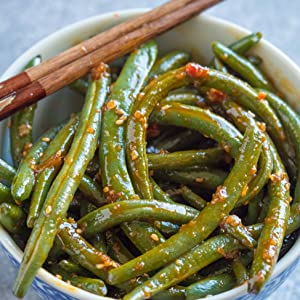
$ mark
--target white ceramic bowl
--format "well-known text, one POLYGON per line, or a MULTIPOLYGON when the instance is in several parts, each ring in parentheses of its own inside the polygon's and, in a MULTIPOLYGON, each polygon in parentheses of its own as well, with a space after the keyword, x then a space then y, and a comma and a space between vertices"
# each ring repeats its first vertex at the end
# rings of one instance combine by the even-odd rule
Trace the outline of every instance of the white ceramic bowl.
MULTIPOLYGON (((192 53, 193 60, 204 64, 208 62, 212 55, 210 45, 212 41, 217 40, 227 44, 249 33, 246 29, 217 18, 201 15, 157 38, 159 45, 160 53, 178 49, 186 50, 192 53)), ((45 60, 71 46, 75 43, 127 19, 140 14, 146 10, 127 10, 93 17, 79 22, 58 31, 39 42, 27 51, 8 68, 1 79, 9 77, 19 72, 34 55, 41 54, 45 60)), ((290 104, 300 112, 300 70, 286 55, 266 41, 264 39, 253 51, 264 58, 264 68, 284 94, 290 104)), ((68 89, 64 89, 40 103, 36 115, 34 133, 38 134, 46 128, 67 117, 69 113, 79 109, 82 104, 80 98, 68 89)), ((269 283, 259 296, 247 295, 245 285, 224 293, 211 297, 210 300, 259 299, 264 299, 280 286, 296 266, 299 260, 300 246, 300 238, 293 247, 279 262, 269 283)), ((85 300, 103 300, 111 298, 97 296, 71 286, 57 279, 42 268, 38 273, 33 285, 43 299, 70 300, 78 299, 85 300)), ((0 244, 10 259, 16 266, 20 264, 22 253, 4 229, 0 227, 0 244)), ((0 156, 10 162, 8 133, 5 122, 0 122, 0 156)))

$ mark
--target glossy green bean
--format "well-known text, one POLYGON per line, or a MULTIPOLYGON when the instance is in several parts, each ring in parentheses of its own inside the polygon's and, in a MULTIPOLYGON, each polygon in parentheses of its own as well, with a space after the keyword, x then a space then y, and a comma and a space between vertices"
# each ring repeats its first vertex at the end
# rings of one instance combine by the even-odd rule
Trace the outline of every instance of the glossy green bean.
POLYGON ((259 210, 261 203, 262 200, 264 196, 264 192, 263 190, 249 202, 247 209, 247 214, 245 218, 245 224, 247 225, 251 225, 257 223, 259 214, 259 210))
POLYGON ((200 211, 207 205, 207 203, 203 198, 192 191, 192 190, 185 186, 183 186, 180 190, 182 196, 187 203, 193 207, 200 211))
POLYGON ((236 284, 236 282, 235 277, 231 274, 224 273, 224 274, 217 275, 211 276, 191 285, 190 286, 186 288, 186 300, 193 300, 206 297, 206 296, 211 295, 216 295, 229 290, 233 288, 236 284))
POLYGON ((195 166, 202 167, 215 166, 220 165, 221 162, 224 161, 224 154, 225 154, 223 150, 219 148, 210 148, 212 149, 198 150, 190 150, 170 153, 156 154, 148 154, 148 165, 150 169, 154 170, 158 169, 171 170, 175 170, 182 169, 195 166))
POLYGON ((155 295, 150 299, 154 300, 184 300, 186 299, 185 294, 185 287, 179 286, 175 286, 165 291, 162 291, 155 295))
POLYGON ((168 237, 178 232, 180 228, 180 225, 169 222, 161 221, 155 221, 154 224, 156 228, 166 236, 168 237))
MULTIPOLYGON (((184 86, 188 83, 187 76, 183 74, 184 68, 181 68, 174 71, 171 71, 154 80, 148 85, 144 91, 145 95, 132 112, 128 120, 126 153, 128 168, 135 190, 141 198, 149 199, 153 198, 153 194, 149 177, 146 149, 146 129, 148 125, 148 119, 155 106, 161 99, 166 97, 170 90, 184 86)), ((167 105, 162 107, 169 107, 168 103, 167 105)))
POLYGON ((149 77, 150 80, 160 75, 183 66, 190 60, 190 56, 189 53, 182 51, 173 51, 156 61, 150 72, 149 77))
POLYGON ((78 275, 89 277, 93 276, 93 274, 73 261, 69 259, 63 259, 57 263, 57 266, 62 269, 69 273, 75 273, 78 275))
MULTIPOLYGON (((253 174, 257 172, 256 176, 250 184, 247 192, 238 200, 237 206, 244 205, 250 202, 253 198, 253 197, 257 196, 269 179, 269 177, 273 169, 273 160, 269 145, 266 140, 263 145, 262 152, 259 162, 258 173, 255 168, 252 170, 253 174)), ((234 102, 227 99, 228 100, 223 101, 222 105, 234 123, 240 131, 244 132, 248 126, 255 126, 253 117, 250 113, 245 111, 244 109, 234 102)), ((260 126, 264 124, 258 124, 260 126)))
POLYGON ((111 231, 107 231, 106 234, 106 238, 107 242, 108 250, 107 252, 110 257, 121 264, 123 264, 134 258, 134 257, 119 238, 117 237, 115 232, 111 231))
POLYGON ((9 232, 13 234, 16 234, 21 232, 24 231, 25 227, 25 222, 26 216, 24 212, 21 208, 14 204, 10 203, 2 203, 0 206, 0 222, 3 227, 9 232))
POLYGON ((39 215, 25 249, 24 255, 14 288, 14 293, 19 297, 23 296, 30 285, 38 269, 44 262, 53 244, 56 233, 58 229, 58 220, 64 217, 82 178, 89 161, 93 158, 96 148, 101 126, 101 108, 106 98, 108 88, 110 81, 110 77, 107 71, 107 66, 101 64, 94 72, 90 82, 89 89, 83 109, 81 113, 79 125, 70 149, 64 161, 62 168, 54 181, 48 194, 42 209, 44 213, 39 215), (33 254, 37 252, 41 253, 38 257, 33 254))
POLYGON ((11 183, 16 173, 16 170, 11 166, 3 160, 1 158, 0 161, 0 181, 4 181, 8 183, 9 184, 11 183))
POLYGON ((214 42, 212 45, 213 52, 219 59, 233 70, 239 74, 249 83, 256 88, 263 88, 271 91, 274 90, 273 86, 268 81, 265 77, 250 61, 243 57, 224 45, 218 42, 214 42))
POLYGON ((246 268, 242 262, 243 261, 239 258, 235 260, 234 260, 232 264, 232 269, 235 276, 237 285, 241 285, 245 283, 249 278, 248 272, 246 268))
POLYGON ((260 66, 263 62, 262 58, 260 56, 254 55, 249 55, 245 57, 248 59, 250 63, 256 66, 260 66))
POLYGON ((35 167, 39 162, 41 156, 47 148, 50 141, 56 136, 57 132, 62 128, 61 124, 49 130, 40 137, 34 144, 20 164, 17 171, 12 183, 11 190, 13 198, 18 202, 24 201, 29 198, 36 181, 35 178, 35 167))
POLYGON ((63 163, 63 160, 69 149, 76 131, 78 124, 78 118, 74 117, 61 129, 50 143, 43 155, 39 163, 36 167, 35 171, 39 172, 36 176, 36 183, 33 190, 31 197, 30 206, 27 218, 27 227, 32 228, 35 222, 39 215, 52 182, 60 168, 63 163))
POLYGON ((0 203, 14 203, 11 193, 10 188, 9 188, 0 182, 0 203))
POLYGON ((230 215, 225 217, 220 225, 222 232, 231 236, 237 240, 244 246, 250 249, 254 249, 257 245, 257 243, 245 226, 243 225, 241 220, 238 216, 234 215, 230 215))
POLYGON ((290 191, 290 185, 287 174, 279 156, 271 140, 269 142, 273 157, 274 165, 273 173, 270 177, 270 181, 268 186, 269 196, 270 198, 268 212, 264 222, 265 225, 258 241, 258 245, 254 255, 253 262, 250 271, 250 278, 248 286, 249 291, 257 293, 261 290, 270 276, 277 261, 286 231, 287 226, 290 213, 290 203, 291 199, 289 189, 290 191))
POLYGON ((154 197, 158 200, 163 202, 174 203, 174 202, 167 193, 162 190, 160 186, 156 183, 154 179, 151 176, 150 180, 152 185, 154 197))
POLYGON ((207 110, 196 107, 175 103, 170 104, 168 109, 164 110, 160 107, 158 108, 152 113, 151 120, 164 125, 171 125, 189 128, 200 131, 204 135, 217 141, 220 145, 222 147, 234 157, 237 155, 241 142, 242 136, 238 130, 231 124, 223 118, 207 110))
POLYGON ((220 185, 224 182, 228 174, 228 173, 222 170, 218 169, 185 169, 187 170, 171 171, 156 170, 153 177, 166 181, 171 182, 175 182, 181 184, 185 184, 193 186, 199 186, 205 189, 214 190, 220 185))
POLYGON ((175 102, 184 104, 189 105, 195 105, 201 107, 205 107, 206 105, 204 99, 199 95, 188 92, 186 92, 184 93, 171 94, 169 95, 161 102, 165 104, 166 104, 170 102, 175 102))
POLYGON ((108 204, 90 213, 79 220, 77 225, 82 229, 85 236, 89 237, 98 232, 104 231, 122 223, 137 220, 161 220, 184 224, 193 219, 198 213, 198 211, 188 206, 184 205, 168 203, 155 200, 124 200, 119 203, 114 203, 108 204))
POLYGON ((229 213, 233 208, 245 186, 247 186, 251 178, 250 171, 251 167, 257 163, 261 150, 262 138, 262 133, 258 128, 254 128, 247 130, 233 168, 226 179, 223 185, 219 187, 214 195, 212 201, 199 214, 195 219, 181 227, 180 231, 171 237, 165 242, 142 255, 123 265, 109 273, 109 282, 113 284, 124 281, 149 271, 157 269, 166 264, 174 260, 198 244, 206 238, 213 232, 220 222, 223 216, 229 213), (134 267, 143 263, 143 268, 138 270, 134 267))
POLYGON ((187 72, 196 82, 200 91, 205 92, 209 90, 214 89, 221 91, 234 99, 239 104, 243 107, 252 111, 256 115, 262 119, 266 124, 267 131, 270 135, 276 146, 282 158, 284 158, 286 164, 291 164, 288 160, 291 155, 290 146, 286 143, 287 137, 281 122, 273 110, 265 99, 263 99, 264 95, 260 94, 249 85, 233 76, 228 74, 225 74, 215 70, 209 70, 197 64, 189 64, 185 67, 187 72))
MULTIPOLYGON (((20 111, 15 113, 10 120, 11 124, 10 125, 10 141, 11 153, 15 168, 17 167, 22 159, 26 156, 26 153, 33 143, 32 138, 32 129, 35 110, 38 105, 34 104, 33 105, 26 107, 20 111)), ((40 64, 42 60, 40 54, 31 60, 25 67, 24 70, 37 65, 40 64)))
POLYGON ((179 258, 169 264, 144 283, 136 288, 124 297, 124 300, 137 300, 144 299, 147 297, 151 297, 159 292, 179 283, 188 277, 214 262, 222 258, 224 253, 229 253, 242 248, 241 244, 235 243, 233 239, 224 235, 218 235, 195 247, 179 258))
POLYGON ((123 68, 121 73, 116 82, 106 103, 103 115, 103 123, 101 135, 101 142, 99 150, 100 165, 102 172, 102 180, 105 191, 105 197, 110 201, 134 198, 136 195, 126 166, 125 149, 125 126, 126 120, 131 111, 133 103, 138 95, 155 61, 157 54, 157 45, 152 41, 146 44, 130 55, 123 68))
POLYGON ((65 270, 59 266, 57 265, 51 265, 47 268, 52 274, 64 281, 67 281, 68 283, 87 291, 100 296, 105 296, 107 293, 107 288, 105 284, 102 280, 93 278, 91 278, 80 276, 76 274, 70 273, 65 270))

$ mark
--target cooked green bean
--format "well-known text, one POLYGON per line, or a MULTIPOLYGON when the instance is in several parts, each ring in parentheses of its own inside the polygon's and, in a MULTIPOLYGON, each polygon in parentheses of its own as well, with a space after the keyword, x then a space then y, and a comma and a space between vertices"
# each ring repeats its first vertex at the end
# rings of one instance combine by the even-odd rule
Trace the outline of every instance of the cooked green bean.
POLYGON ((93 274, 79 265, 80 264, 77 264, 73 261, 69 259, 65 259, 60 261, 57 263, 57 266, 69 273, 76 273, 76 274, 88 277, 91 277, 93 274))
POLYGON ((78 225, 82 229, 85 236, 89 237, 98 232, 104 231, 122 223, 137 220, 161 220, 184 224, 190 221, 198 215, 198 211, 188 206, 184 205, 168 203, 155 200, 124 200, 119 203, 112 203, 101 207, 85 216, 78 221, 78 225))
POLYGON ((108 253, 110 257, 121 264, 123 264, 134 258, 134 257, 119 238, 115 235, 115 232, 109 231, 106 232, 106 237, 108 249, 108 253))
POLYGON ((149 79, 155 78, 156 77, 167 72, 181 67, 188 63, 190 56, 187 52, 181 51, 174 51, 169 53, 160 59, 156 61, 156 62, 152 68, 150 73, 149 75, 149 79))
POLYGON ((263 62, 262 58, 260 56, 254 55, 249 55, 245 57, 249 60, 249 62, 256 66, 260 66, 263 62))
POLYGON ((186 299, 185 294, 185 287, 177 286, 175 286, 165 291, 161 291, 161 292, 155 295, 150 299, 154 300, 184 300, 186 299))
POLYGON ((212 149, 198 150, 192 150, 176 152, 171 153, 155 154, 148 154, 148 161, 149 161, 148 165, 150 169, 154 170, 158 169, 171 170, 175 170, 182 169, 194 166, 203 167, 213 166, 220 165, 221 162, 224 161, 224 151, 219 148, 210 148, 212 149))
POLYGON ((155 171, 154 176, 156 178, 171 182, 175 182, 181 184, 185 184, 193 186, 200 186, 203 188, 211 190, 215 190, 218 186, 222 184, 226 178, 228 173, 222 170, 218 169, 185 169, 187 170, 171 171, 158 171, 160 170, 155 171))
POLYGON ((182 196, 187 203, 193 207, 200 211, 201 210, 207 205, 207 203, 203 198, 192 191, 192 190, 185 186, 183 186, 180 190, 182 196))
POLYGON ((58 220, 64 217, 82 178, 89 161, 93 158, 96 148, 100 132, 101 120, 101 107, 106 98, 110 78, 107 67, 102 64, 94 70, 93 75, 90 81, 89 88, 81 115, 79 125, 70 149, 66 157, 62 168, 54 181, 45 201, 43 208, 44 213, 39 215, 25 249, 24 255, 14 288, 14 293, 19 297, 23 296, 30 285, 38 269, 44 262, 53 244, 54 239, 58 229, 58 220), (35 256, 36 251, 40 253, 39 257, 35 256))
POLYGON ((242 262, 243 261, 239 258, 235 260, 234 260, 232 264, 232 269, 234 274, 236 278, 236 281, 237 285, 241 285, 246 282, 249 278, 248 272, 246 268, 242 262))
POLYGON ((186 300, 193 300, 206 297, 207 296, 212 295, 216 295, 221 293, 227 291, 232 288, 236 285, 236 281, 234 275, 225 273, 223 274, 211 276, 198 282, 193 284, 186 288, 186 300))
POLYGON ((44 201, 50 188, 52 182, 60 168, 63 162, 63 159, 69 149, 78 125, 78 118, 74 117, 61 129, 50 143, 48 147, 45 151, 43 155, 39 164, 35 167, 35 171, 38 172, 36 178, 36 182, 31 198, 29 212, 27 218, 27 227, 32 228, 41 211, 44 201))
POLYGON ((14 202, 12 198, 11 192, 9 188, 0 182, 0 203, 12 203, 14 202))
POLYGON ((154 270, 174 260, 198 244, 210 235, 216 228, 224 215, 228 214, 234 207, 242 191, 248 184, 252 176, 249 171, 257 162, 261 151, 262 137, 261 131, 256 126, 254 128, 247 130, 233 168, 229 174, 223 185, 219 187, 213 197, 212 201, 200 212, 198 216, 189 223, 182 226, 179 232, 171 237, 165 242, 142 255, 136 258, 114 270, 109 273, 109 282, 113 284, 119 282, 123 282, 129 279, 149 271, 154 270), (143 264, 143 267, 137 270, 135 266, 143 264))
POLYGON ((35 167, 39 162, 41 156, 47 148, 49 143, 55 136, 62 126, 60 125, 49 130, 41 136, 35 144, 31 147, 26 156, 22 161, 19 166, 16 174, 13 180, 11 188, 12 195, 15 201, 19 202, 24 201, 29 198, 36 181, 35 178, 35 167))
POLYGON ((12 167, 7 163, 4 160, 0 159, 0 183, 2 180, 10 184, 12 181, 16 173, 15 169, 12 167))
MULTIPOLYGON (((11 153, 15 168, 17 167, 22 159, 26 156, 26 154, 32 145, 32 128, 35 110, 38 105, 34 104, 27 107, 16 113, 11 117, 10 122, 11 120, 10 129, 10 141, 11 153)), ((37 65, 41 63, 41 57, 42 56, 38 55, 31 60, 25 67, 24 70, 37 65)))
POLYGON ((201 107, 205 107, 206 105, 204 99, 200 95, 189 93, 191 92, 186 92, 184 93, 171 94, 169 95, 161 102, 166 104, 170 102, 175 102, 184 104, 189 105, 195 105, 201 107))
POLYGON ((289 189, 290 191, 290 185, 287 174, 279 156, 271 140, 269 142, 273 157, 274 165, 273 173, 270 178, 268 189, 270 198, 268 212, 264 222, 265 226, 263 228, 259 239, 257 248, 254 254, 254 258, 250 272, 250 278, 248 287, 251 292, 258 293, 265 284, 272 272, 278 258, 285 234, 286 234, 286 230, 290 213, 290 203, 291 199, 289 189))
POLYGON ((88 81, 83 79, 79 79, 70 84, 70 88, 82 95, 85 96, 87 92, 88 88, 88 81))
POLYGON ((160 186, 155 182, 153 178, 150 178, 151 184, 152 184, 153 192, 155 199, 156 199, 163 202, 174 203, 174 201, 170 198, 168 194, 162 190, 160 186))
POLYGON ((263 74, 248 60, 235 52, 229 48, 218 42, 214 42, 212 45, 213 52, 221 61, 227 65, 233 70, 239 74, 248 82, 255 88, 263 88, 271 91, 275 89, 272 86, 267 80, 263 74))
POLYGON ((129 57, 125 64, 119 77, 118 78, 106 103, 103 115, 103 123, 101 137, 101 142, 99 150, 100 164, 102 172, 102 180, 106 198, 111 201, 134 198, 136 195, 126 166, 125 151, 125 127, 126 121, 133 105, 133 101, 138 95, 153 65, 157 55, 157 45, 153 42, 148 42, 129 57))
POLYGON ((50 265, 48 268, 50 272, 56 276, 64 281, 70 282, 72 285, 83 289, 97 295, 101 296, 105 296, 107 293, 107 288, 105 284, 102 280, 93 278, 91 278, 80 276, 76 274, 70 273, 65 270, 58 265, 50 265))
POLYGON ((10 203, 2 203, 0 206, 0 221, 1 225, 3 225, 5 229, 11 233, 15 234, 24 231, 25 227, 25 222, 26 216, 24 212, 21 208, 14 204, 10 203))
POLYGON ((255 248, 257 245, 257 243, 245 226, 243 225, 241 220, 238 216, 234 215, 230 215, 226 217, 225 217, 220 225, 222 232, 231 236, 236 239, 244 246, 251 249, 255 248))
POLYGON ((254 224, 258 221, 259 211, 260 205, 262 200, 264 196, 264 192, 263 190, 249 202, 247 210, 247 214, 245 218, 245 223, 246 225, 250 225, 254 224))

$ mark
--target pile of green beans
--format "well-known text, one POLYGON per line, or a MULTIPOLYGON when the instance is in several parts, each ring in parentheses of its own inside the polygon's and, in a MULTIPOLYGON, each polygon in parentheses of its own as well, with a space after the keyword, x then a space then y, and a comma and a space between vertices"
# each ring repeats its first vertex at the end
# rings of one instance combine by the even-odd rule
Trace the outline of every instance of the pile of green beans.
MULTIPOLYGON (((215 41, 212 45, 213 58, 207 67, 190 62, 191 56, 185 51, 174 51, 159 58, 157 43, 150 41, 134 51, 116 73, 106 65, 102 64, 92 70, 89 80, 82 78, 69 87, 85 97, 82 111, 73 115, 67 120, 49 129, 34 142, 31 135, 34 107, 27 108, 13 116, 10 131, 13 167, 0 158, 0 222, 25 252, 13 290, 16 297, 23 297, 40 267, 44 267, 60 279, 94 294, 127 300, 157 299, 178 300, 198 299, 224 292, 246 283, 250 293, 260 293, 270 277, 278 259, 287 252, 297 238, 300 221, 300 122, 298 114, 280 97, 277 88, 259 68, 264 59, 248 53, 261 39, 261 33, 253 33, 227 46, 215 41)), ((39 63, 41 57, 35 57, 27 66, 39 63)))

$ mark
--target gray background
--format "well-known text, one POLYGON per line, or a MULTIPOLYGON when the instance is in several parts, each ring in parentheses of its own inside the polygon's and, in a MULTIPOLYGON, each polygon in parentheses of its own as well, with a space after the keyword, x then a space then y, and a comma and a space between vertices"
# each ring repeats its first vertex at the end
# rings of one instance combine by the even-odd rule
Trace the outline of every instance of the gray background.
MULTIPOLYGON (((159 0, 69 0, 47 0, 0 0, 0 39, 1 43, 0 50, 0 73, 2 73, 16 58, 32 45, 49 34, 69 24, 87 17, 110 11, 129 8, 157 6, 165 1, 159 0)), ((232 21, 254 31, 262 31, 265 37, 291 57, 300 66, 300 42, 299 38, 300 26, 300 0, 294 0, 285 1, 279 0, 228 0, 215 8, 211 9, 206 13, 232 21)), ((11 289, 16 273, 4 255, 0 253, 0 299, 7 300, 17 299, 11 295, 11 289)), ((270 299, 277 299, 296 300, 300 299, 300 289, 296 289, 300 284, 300 265, 291 277, 270 299)), ((41 299, 31 290, 24 299, 29 300, 36 300, 41 299)))

